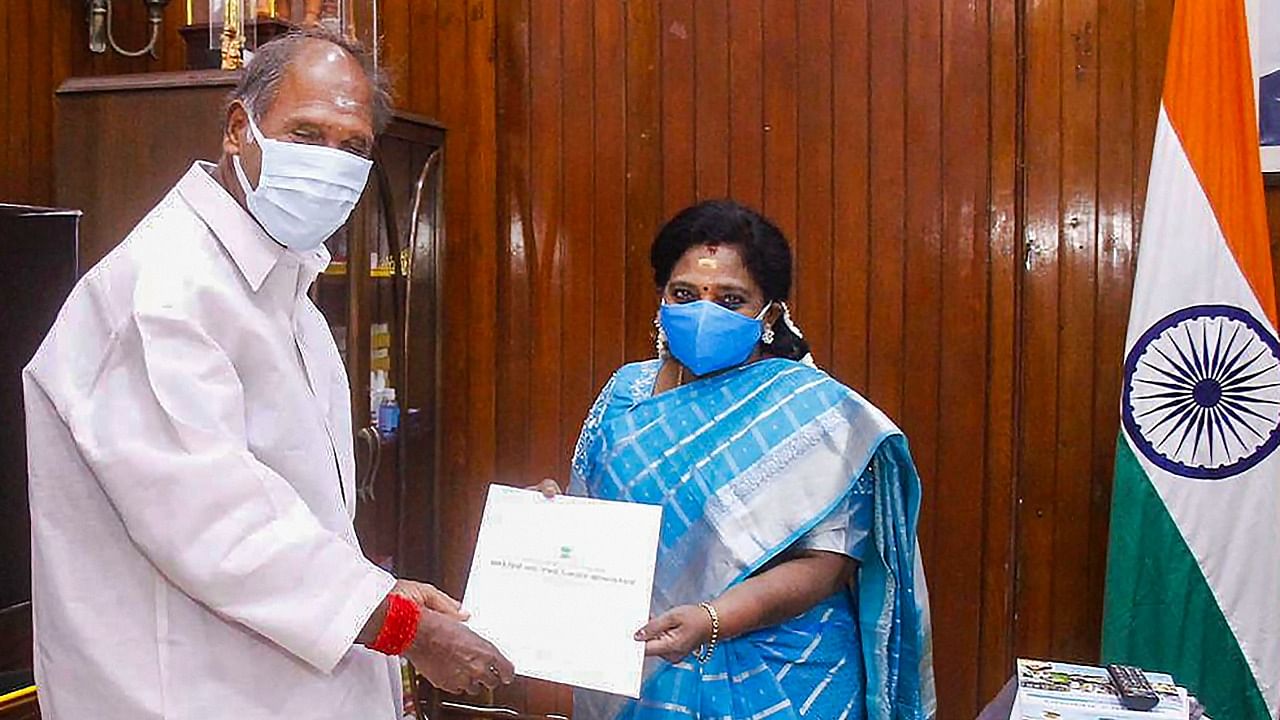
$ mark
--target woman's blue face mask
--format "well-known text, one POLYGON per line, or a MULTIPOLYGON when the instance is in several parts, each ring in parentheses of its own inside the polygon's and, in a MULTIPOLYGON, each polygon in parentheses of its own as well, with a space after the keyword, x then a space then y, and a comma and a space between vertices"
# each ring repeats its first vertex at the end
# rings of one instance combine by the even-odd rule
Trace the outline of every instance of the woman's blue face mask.
POLYGON ((763 329, 763 318, 771 304, 767 304, 754 319, 707 300, 699 300, 681 304, 662 304, 660 311, 660 321, 667 339, 669 350, 675 358, 696 375, 702 376, 741 364, 750 357, 761 337, 763 329))

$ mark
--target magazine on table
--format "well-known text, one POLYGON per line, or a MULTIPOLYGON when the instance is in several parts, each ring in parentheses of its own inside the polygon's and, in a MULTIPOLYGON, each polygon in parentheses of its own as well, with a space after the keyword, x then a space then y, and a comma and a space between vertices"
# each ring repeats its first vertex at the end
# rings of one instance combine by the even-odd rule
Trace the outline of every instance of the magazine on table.
POLYGON ((1101 667, 1020 658, 1017 662, 1018 690, 1010 720, 1188 720, 1190 708, 1187 689, 1177 686, 1170 674, 1146 672, 1148 680, 1159 697, 1159 703, 1149 711, 1127 710, 1121 703, 1106 669, 1101 667))

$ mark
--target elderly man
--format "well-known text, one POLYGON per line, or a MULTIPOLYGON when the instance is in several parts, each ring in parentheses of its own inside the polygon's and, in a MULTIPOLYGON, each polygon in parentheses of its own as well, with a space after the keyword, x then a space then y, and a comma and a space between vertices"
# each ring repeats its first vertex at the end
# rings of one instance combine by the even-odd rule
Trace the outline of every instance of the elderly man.
POLYGON ((374 135, 387 116, 387 96, 359 48, 317 30, 266 44, 249 65, 228 109, 220 164, 196 164, 118 247, 80 281, 25 373, 33 546, 36 671, 44 717, 54 720, 399 718, 398 653, 407 656, 432 683, 453 691, 474 691, 511 681, 512 667, 493 647, 462 626, 459 604, 431 586, 395 579, 363 557, 353 531, 354 469, 348 388, 334 340, 306 291, 329 259, 322 242, 344 223, 366 184, 374 135))

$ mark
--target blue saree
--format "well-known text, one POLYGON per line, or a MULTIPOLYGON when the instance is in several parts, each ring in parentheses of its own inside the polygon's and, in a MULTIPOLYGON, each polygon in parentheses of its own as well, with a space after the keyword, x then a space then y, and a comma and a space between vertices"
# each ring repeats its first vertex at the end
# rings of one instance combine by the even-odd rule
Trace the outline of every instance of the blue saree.
POLYGON ((625 365, 611 379, 588 415, 575 452, 570 493, 592 497, 662 505, 663 517, 651 611, 655 616, 673 607, 713 599, 781 554, 834 513, 852 512, 854 495, 870 503, 869 530, 851 586, 790 621, 722 642, 707 664, 648 659, 640 700, 587 691, 575 693, 575 718, 590 720, 644 720, 711 719, 926 720, 935 714, 927 598, 915 540, 921 488, 903 436, 886 416, 860 396, 814 367, 786 360, 768 358, 652 396, 659 361, 625 365))

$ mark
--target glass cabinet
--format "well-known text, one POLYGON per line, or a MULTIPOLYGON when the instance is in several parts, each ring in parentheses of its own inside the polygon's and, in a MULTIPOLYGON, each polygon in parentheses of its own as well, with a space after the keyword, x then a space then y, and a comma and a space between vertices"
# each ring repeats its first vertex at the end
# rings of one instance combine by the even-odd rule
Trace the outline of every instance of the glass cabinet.
POLYGON ((294 28, 317 25, 359 41, 373 52, 376 66, 378 62, 379 45, 377 41, 383 31, 380 25, 378 0, 185 0, 185 24, 181 31, 187 46, 187 69, 237 69, 247 60, 246 51, 251 52, 262 44, 294 28), (228 56, 237 58, 230 64, 225 64, 228 56))
POLYGON ((328 321, 348 371, 357 463, 357 532, 368 557, 399 575, 425 579, 434 577, 437 567, 434 550, 432 510, 437 452, 435 444, 437 244, 442 241, 443 130, 426 119, 399 113, 378 140, 374 169, 364 196, 348 224, 327 242, 333 261, 312 288, 313 298, 328 321))

